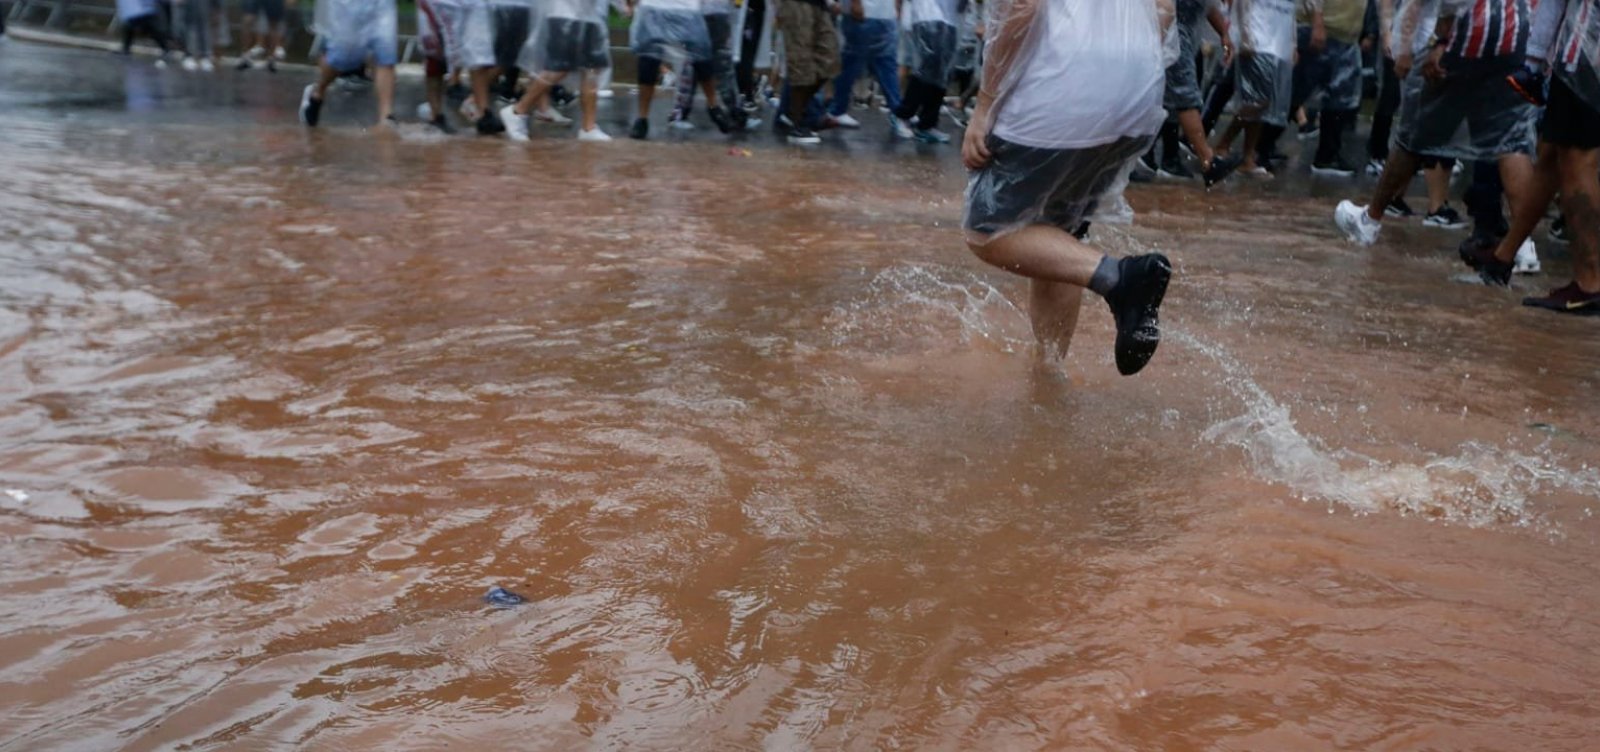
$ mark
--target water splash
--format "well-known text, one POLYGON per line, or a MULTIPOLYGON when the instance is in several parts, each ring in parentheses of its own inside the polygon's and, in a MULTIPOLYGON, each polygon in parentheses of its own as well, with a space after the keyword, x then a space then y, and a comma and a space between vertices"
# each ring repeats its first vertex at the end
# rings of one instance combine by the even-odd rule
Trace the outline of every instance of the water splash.
POLYGON ((1475 526, 1502 524, 1531 526, 1541 522, 1529 503, 1532 496, 1564 492, 1600 499, 1600 471, 1586 467, 1571 471, 1547 457, 1534 456, 1475 441, 1463 443, 1453 456, 1430 456, 1418 462, 1387 462, 1346 450, 1331 449, 1320 440, 1299 431, 1290 411, 1248 376, 1248 370, 1223 348, 1183 332, 1168 332, 1168 338, 1196 350, 1216 362, 1223 372, 1222 384, 1245 404, 1246 413, 1210 426, 1201 435, 1207 441, 1244 450, 1252 470, 1263 479, 1288 486, 1303 500, 1329 502, 1363 514, 1391 510, 1475 526))
POLYGON ((835 347, 850 347, 882 352, 903 352, 908 349, 925 350, 930 342, 964 346, 984 345, 1006 353, 1028 352, 1033 342, 1026 313, 1017 307, 1002 291, 971 272, 959 268, 940 265, 901 264, 882 270, 868 284, 865 294, 835 309, 829 320, 835 347), (959 334, 959 342, 949 342, 952 329, 959 334))

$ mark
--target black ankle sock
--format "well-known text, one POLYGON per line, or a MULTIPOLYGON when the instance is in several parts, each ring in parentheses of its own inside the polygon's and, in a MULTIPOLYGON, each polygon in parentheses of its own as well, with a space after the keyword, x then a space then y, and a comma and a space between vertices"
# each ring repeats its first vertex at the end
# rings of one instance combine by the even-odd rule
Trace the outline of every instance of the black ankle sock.
POLYGON ((1101 260, 1088 285, 1090 290, 1104 297, 1120 283, 1120 265, 1119 260, 1105 255, 1101 260))

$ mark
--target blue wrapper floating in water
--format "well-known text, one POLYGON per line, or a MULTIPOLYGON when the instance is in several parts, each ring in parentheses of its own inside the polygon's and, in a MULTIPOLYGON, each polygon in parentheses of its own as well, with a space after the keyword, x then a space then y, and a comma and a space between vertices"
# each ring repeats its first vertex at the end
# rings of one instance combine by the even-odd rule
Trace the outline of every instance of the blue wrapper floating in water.
POLYGON ((483 599, 485 603, 498 608, 508 608, 523 604, 527 601, 523 596, 497 586, 488 590, 483 599))

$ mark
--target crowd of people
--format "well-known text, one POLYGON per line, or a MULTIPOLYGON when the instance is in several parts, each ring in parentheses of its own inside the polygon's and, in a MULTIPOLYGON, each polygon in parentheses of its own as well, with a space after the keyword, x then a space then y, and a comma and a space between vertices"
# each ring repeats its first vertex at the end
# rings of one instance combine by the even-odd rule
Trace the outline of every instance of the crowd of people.
MULTIPOLYGON (((964 132, 960 149, 972 175, 968 191, 967 238, 980 259, 1034 279, 1032 312, 1041 343, 1065 351, 1083 287, 1103 294, 1118 319, 1118 365, 1137 372, 1159 339, 1156 314, 1171 268, 1159 255, 1114 261, 1085 244, 1088 222, 1106 209, 1128 180, 1268 180, 1287 167, 1279 143, 1294 126, 1315 176, 1378 178, 1365 205, 1344 200, 1333 213, 1336 225, 1350 240, 1370 246, 1384 223, 1415 214, 1403 196, 1419 171, 1428 190, 1423 224, 1460 230, 1469 226, 1448 200, 1453 173, 1471 169, 1465 200, 1472 227, 1458 254, 1487 284, 1506 286, 1514 273, 1537 273, 1541 266, 1530 236, 1558 195, 1562 217, 1550 233, 1573 244, 1574 280, 1525 304, 1567 313, 1600 313, 1600 0, 986 0, 575 0, 416 0, 417 24, 427 79, 426 119, 454 132, 446 96, 450 80, 464 92, 461 108, 479 133, 528 140, 534 123, 571 124, 560 110, 577 101, 579 141, 610 141, 597 119, 597 101, 610 91, 613 29, 626 23, 638 89, 629 137, 650 138, 652 103, 662 85, 677 95, 671 125, 688 128, 697 92, 709 122, 725 133, 751 129, 769 107, 774 128, 789 144, 815 144, 823 131, 862 126, 851 110, 880 106, 892 136, 937 145, 952 141, 940 120, 949 116, 964 132), (1346 152, 1366 98, 1374 99, 1365 161, 1352 161, 1346 152), (764 48, 772 51, 768 75, 757 78, 754 60, 764 48)), ((329 87, 343 75, 371 75, 381 124, 392 123, 398 24, 396 0, 319 0, 320 75, 302 94, 301 119, 315 127, 329 87)), ((286 0, 246 0, 266 22, 240 67, 259 57, 271 66, 286 0)), ((152 10, 160 0, 119 0, 128 34, 147 33, 166 45, 152 10)), ((205 27, 217 0, 186 0, 184 16, 205 27)), ((214 54, 214 45, 191 34, 190 56, 214 54)))

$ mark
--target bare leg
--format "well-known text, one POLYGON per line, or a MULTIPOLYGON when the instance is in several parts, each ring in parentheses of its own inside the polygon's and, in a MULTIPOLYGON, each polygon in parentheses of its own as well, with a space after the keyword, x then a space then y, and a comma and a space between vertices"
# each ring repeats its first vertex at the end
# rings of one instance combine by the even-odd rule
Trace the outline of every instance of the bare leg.
POLYGON ((720 106, 720 102, 716 90, 716 79, 708 78, 698 82, 707 102, 708 109, 720 106))
POLYGON ((1264 124, 1260 122, 1249 122, 1244 124, 1245 139, 1243 147, 1244 151, 1239 171, 1247 173, 1257 169, 1258 165, 1256 160, 1258 148, 1264 124))
POLYGON ((1494 256, 1505 263, 1511 263, 1519 247, 1531 234, 1545 213, 1555 194, 1561 178, 1556 147, 1546 143, 1540 143, 1537 163, 1533 164, 1527 180, 1527 188, 1512 199, 1512 218, 1508 234, 1500 241, 1494 256))
POLYGON ((490 96, 490 88, 498 73, 497 69, 493 67, 474 69, 471 73, 471 83, 473 100, 477 107, 479 113, 489 113, 491 101, 490 96))
POLYGON ((637 87, 638 107, 638 117, 642 119, 648 119, 650 107, 652 102, 656 87, 653 85, 649 86, 641 85, 637 87))
POLYGON ((378 125, 384 125, 392 115, 392 111, 395 87, 395 68, 390 66, 376 68, 375 79, 375 86, 378 102, 378 125))
POLYGON ((1372 198, 1366 209, 1368 217, 1376 221, 1382 221, 1385 209, 1394 199, 1404 194, 1405 188, 1416 173, 1420 160, 1418 156, 1402 148, 1395 148, 1387 161, 1372 198))
MULTIPOLYGON (((1512 212, 1514 221, 1522 200, 1531 192, 1534 181, 1534 168, 1531 158, 1525 154, 1516 153, 1503 156, 1497 161, 1502 180, 1504 194, 1512 212)), ((1543 210, 1539 209, 1539 214, 1543 215, 1543 210)))
POLYGON ((562 81, 567 74, 563 72, 544 72, 530 77, 529 82, 522 96, 513 108, 513 113, 520 117, 525 117, 531 113, 535 105, 543 102, 551 88, 562 81))
POLYGON ((239 46, 241 57, 248 57, 249 51, 259 40, 256 33, 256 19, 254 15, 247 14, 242 16, 241 21, 239 46))
POLYGON ((1209 168, 1216 153, 1207 141, 1202 122, 1200 110, 1180 110, 1178 117, 1180 125, 1195 154, 1203 168, 1209 168))
POLYGON ((1030 289, 1029 312, 1034 335, 1040 347, 1040 354, 1046 360, 1061 360, 1067 355, 1075 330, 1081 306, 1083 288, 1072 284, 1032 280, 1030 289))
POLYGON ((1600 149, 1581 150, 1568 147, 1558 147, 1558 167, 1561 183, 1561 205, 1571 237, 1574 278, 1580 289, 1587 293, 1600 292, 1600 149))
POLYGON ((1014 232, 982 242, 969 242, 969 248, 984 262, 1032 279, 1087 287, 1104 255, 1088 246, 1061 229, 1045 225, 1031 225, 1014 232))
POLYGON ((1438 212, 1448 201, 1449 193, 1449 184, 1451 176, 1451 169, 1440 165, 1424 169, 1424 179, 1428 194, 1428 213, 1438 212))
POLYGON ((338 74, 327 62, 325 58, 319 61, 319 75, 316 85, 314 100, 321 101, 325 98, 326 92, 329 87, 337 78, 338 74))
POLYGON ((580 90, 580 104, 582 123, 582 129, 586 131, 594 131, 597 127, 597 115, 598 83, 597 76, 592 73, 586 73, 583 77, 580 90))
POLYGON ((426 76, 425 81, 425 98, 429 106, 432 117, 438 118, 444 114, 444 90, 445 86, 443 77, 437 76, 426 76))

